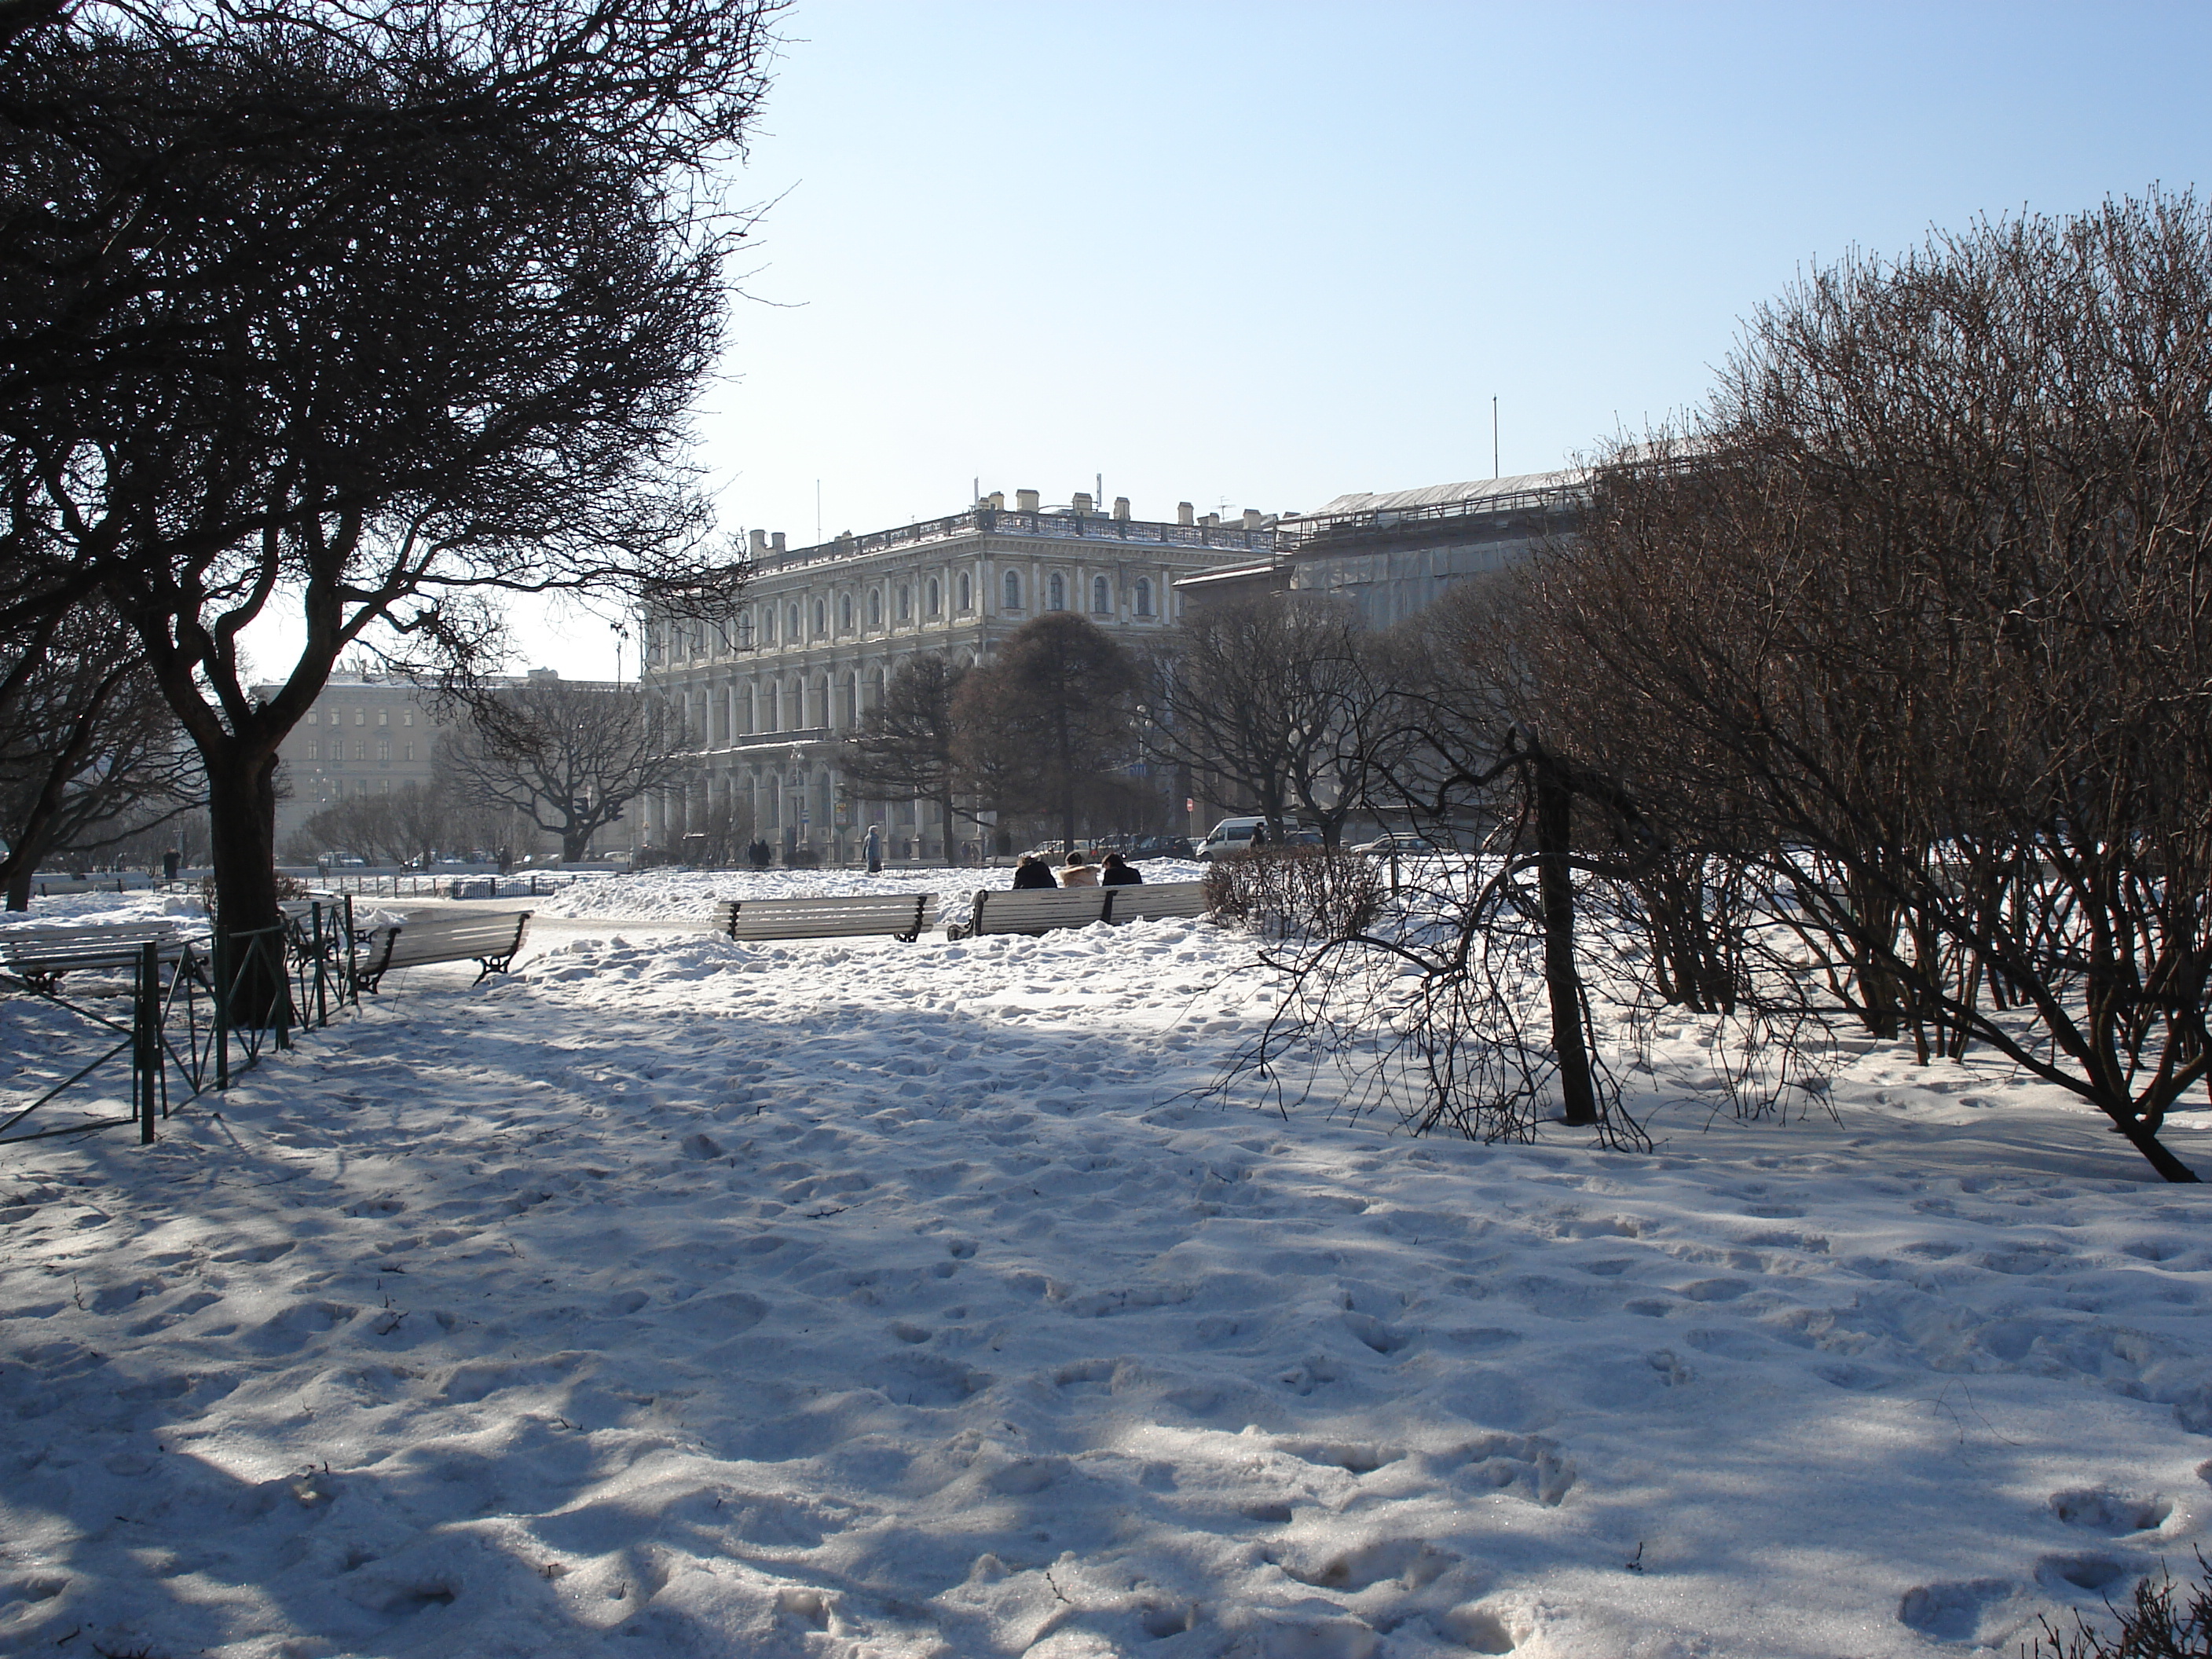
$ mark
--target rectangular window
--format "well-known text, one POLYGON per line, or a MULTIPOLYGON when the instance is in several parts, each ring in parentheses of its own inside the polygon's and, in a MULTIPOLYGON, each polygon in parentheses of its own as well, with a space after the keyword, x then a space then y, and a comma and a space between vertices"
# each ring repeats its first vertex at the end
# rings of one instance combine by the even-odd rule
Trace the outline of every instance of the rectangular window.
POLYGON ((312 726, 318 724, 318 715, 316 711, 311 708, 307 713, 306 718, 306 724, 312 726))
POLYGON ((377 744, 377 757, 380 762, 389 762, 391 756, 391 744, 388 737, 380 737, 377 744))
POLYGON ((410 728, 415 725, 415 715, 413 710, 410 709, 403 711, 402 723, 404 726, 410 728))
POLYGON ((415 746, 411 742, 403 745, 403 757, 404 761, 411 763, 415 758, 415 746))
POLYGON ((367 744, 365 739, 356 739, 354 747, 354 759, 357 762, 366 761, 368 757, 367 744))
POLYGON ((376 723, 379 727, 386 727, 389 724, 389 710, 380 709, 377 713, 376 723))
POLYGON ((319 742, 311 740, 307 744, 306 757, 310 761, 320 760, 320 746, 319 742))
POLYGON ((356 727, 361 726, 366 724, 366 710, 356 709, 355 714, 354 723, 356 727))

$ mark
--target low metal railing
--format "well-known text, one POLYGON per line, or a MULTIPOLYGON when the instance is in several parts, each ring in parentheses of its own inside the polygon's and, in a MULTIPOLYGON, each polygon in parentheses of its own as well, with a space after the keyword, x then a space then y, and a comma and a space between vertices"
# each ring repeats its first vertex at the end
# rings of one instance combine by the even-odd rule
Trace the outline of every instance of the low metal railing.
POLYGON ((210 1087, 223 1091, 270 1052, 291 1049, 295 1030, 325 1026, 348 1005, 359 1006, 351 973, 354 932, 351 901, 311 901, 274 927, 214 934, 210 939, 167 946, 152 940, 119 947, 112 961, 88 955, 69 971, 130 976, 128 1016, 89 1005, 92 999, 67 993, 64 976, 46 983, 0 975, 5 987, 64 1010, 103 1034, 80 1065, 27 1101, 0 1105, 0 1146, 137 1123, 142 1145, 155 1140, 157 1123, 210 1087), (131 1078, 128 1114, 93 1116, 54 1127, 21 1128, 40 1109, 126 1057, 131 1078))

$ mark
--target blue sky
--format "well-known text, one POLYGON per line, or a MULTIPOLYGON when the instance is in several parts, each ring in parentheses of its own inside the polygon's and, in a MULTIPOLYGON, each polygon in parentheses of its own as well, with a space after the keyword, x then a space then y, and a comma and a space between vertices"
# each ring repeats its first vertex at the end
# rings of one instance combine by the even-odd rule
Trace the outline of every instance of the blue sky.
MULTIPOLYGON (((776 81, 737 194, 767 205, 742 267, 723 376, 701 409, 702 451, 729 529, 766 527, 811 541, 819 479, 823 532, 863 532, 963 508, 972 483, 1065 501, 1098 475, 1141 516, 1166 516, 1182 498, 1208 508, 1310 509, 1335 494, 1488 475, 1495 395, 1506 473, 1558 466, 1608 432, 1699 401, 1744 316, 1807 267, 1855 246, 1887 253, 1984 213, 2077 211, 2111 194, 2212 183, 2212 5, 1169 4, 800 0, 786 15, 776 81)), ((603 622, 526 628, 526 653, 577 674, 612 668, 603 622)))

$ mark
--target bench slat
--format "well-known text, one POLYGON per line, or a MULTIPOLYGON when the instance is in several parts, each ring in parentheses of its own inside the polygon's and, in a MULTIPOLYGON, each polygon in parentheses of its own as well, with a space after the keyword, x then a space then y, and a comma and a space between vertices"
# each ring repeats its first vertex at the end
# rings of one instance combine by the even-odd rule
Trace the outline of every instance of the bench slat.
POLYGON ((1109 888, 1114 897, 1109 920, 1116 924, 1134 921, 1193 917, 1208 914, 1204 882, 1162 884, 1133 884, 1109 888))

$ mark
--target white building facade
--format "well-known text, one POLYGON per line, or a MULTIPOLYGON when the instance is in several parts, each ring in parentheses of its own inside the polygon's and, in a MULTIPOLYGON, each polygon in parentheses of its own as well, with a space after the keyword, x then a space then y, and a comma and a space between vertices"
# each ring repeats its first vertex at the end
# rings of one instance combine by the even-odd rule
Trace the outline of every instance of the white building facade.
MULTIPOLYGON (((1132 519, 1126 497, 1102 514, 1081 494, 1066 507, 1042 507, 1036 492, 1020 491, 1012 509, 995 494, 965 514, 787 551, 783 536, 753 532, 752 571, 739 617, 728 627, 647 617, 641 669, 646 683, 675 702, 702 756, 691 784, 645 802, 641 843, 681 859, 688 839, 742 826, 787 858, 808 855, 828 863, 854 860, 867 825, 841 798, 837 749, 908 656, 938 651, 960 666, 985 662, 1018 626, 1047 611, 1074 611, 1133 648, 1174 623, 1174 583, 1188 574, 1266 556, 1273 546, 1273 520, 1248 511, 1236 525, 1196 517, 1184 502, 1175 523, 1132 519)), ((940 861, 958 854, 961 828, 948 834, 931 803, 908 800, 877 811, 893 858, 940 861)))

